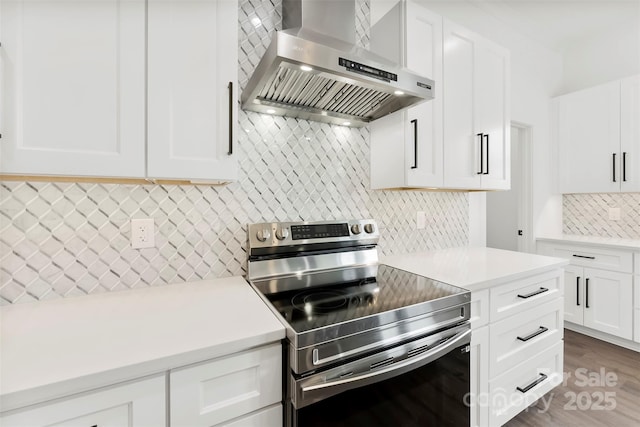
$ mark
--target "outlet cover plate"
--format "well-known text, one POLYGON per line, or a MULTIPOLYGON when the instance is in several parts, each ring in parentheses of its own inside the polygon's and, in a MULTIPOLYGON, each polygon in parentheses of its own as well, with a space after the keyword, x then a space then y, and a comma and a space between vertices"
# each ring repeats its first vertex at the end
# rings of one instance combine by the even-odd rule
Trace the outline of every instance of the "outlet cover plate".
POLYGON ((426 213, 423 211, 417 211, 416 218, 416 228, 420 230, 421 229, 425 229, 426 225, 426 213))
POLYGON ((144 219, 131 219, 131 244, 133 249, 150 248, 155 246, 155 227, 153 218, 148 218, 144 219))
POLYGON ((618 208, 610 207, 608 211, 609 220, 618 221, 621 219, 621 215, 620 208, 618 208))

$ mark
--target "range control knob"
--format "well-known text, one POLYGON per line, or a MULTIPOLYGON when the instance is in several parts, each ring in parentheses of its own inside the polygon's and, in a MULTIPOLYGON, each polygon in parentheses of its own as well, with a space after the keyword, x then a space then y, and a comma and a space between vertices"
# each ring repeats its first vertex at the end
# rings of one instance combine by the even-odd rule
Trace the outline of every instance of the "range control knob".
POLYGON ((277 229, 275 235, 278 240, 282 240, 286 239, 289 235, 289 230, 290 229, 281 227, 277 229))
POLYGON ((270 228, 264 228, 259 230, 256 234, 256 237, 258 241, 263 242, 271 238, 271 233, 269 229, 270 228))
POLYGON ((374 229, 373 224, 369 223, 370 224, 366 224, 364 227, 365 232, 370 234, 374 232, 374 229))
POLYGON ((359 224, 353 224, 351 227, 351 232, 355 235, 360 234, 361 231, 360 226, 359 224))

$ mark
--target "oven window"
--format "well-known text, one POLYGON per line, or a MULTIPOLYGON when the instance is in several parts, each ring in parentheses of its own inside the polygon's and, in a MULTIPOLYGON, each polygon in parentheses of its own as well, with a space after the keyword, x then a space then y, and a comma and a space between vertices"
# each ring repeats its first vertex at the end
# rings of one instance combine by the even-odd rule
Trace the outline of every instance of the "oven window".
POLYGON ((468 426, 470 422, 470 409, 464 402, 465 395, 470 392, 470 355, 466 344, 453 350, 446 355, 422 367, 399 376, 377 383, 347 391, 301 409, 292 413, 293 425, 298 427, 381 426, 389 427, 468 426))

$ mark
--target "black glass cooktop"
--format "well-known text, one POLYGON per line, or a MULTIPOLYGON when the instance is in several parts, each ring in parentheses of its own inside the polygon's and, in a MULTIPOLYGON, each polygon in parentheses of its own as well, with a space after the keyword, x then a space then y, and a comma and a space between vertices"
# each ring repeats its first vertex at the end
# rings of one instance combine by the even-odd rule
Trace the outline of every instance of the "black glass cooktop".
MULTIPOLYGON (((304 332, 383 313, 415 305, 442 299, 469 292, 467 290, 385 265, 377 265, 364 277, 358 278, 359 274, 349 270, 341 271, 341 276, 349 278, 349 280, 327 284, 327 275, 336 273, 318 274, 306 277, 302 288, 267 294, 266 296, 274 307, 298 334, 304 332)), ((271 288, 278 288, 279 283, 270 282, 271 288)), ((292 288, 288 284, 282 288, 292 288)))

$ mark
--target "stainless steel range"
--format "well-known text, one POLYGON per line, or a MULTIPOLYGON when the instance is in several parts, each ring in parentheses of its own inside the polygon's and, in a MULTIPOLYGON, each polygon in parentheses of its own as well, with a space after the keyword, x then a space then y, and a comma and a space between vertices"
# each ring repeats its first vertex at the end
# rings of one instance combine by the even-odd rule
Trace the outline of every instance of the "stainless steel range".
POLYGON ((374 220, 347 220, 340 221, 268 223, 250 224, 248 230, 248 280, 285 324, 288 350, 285 354, 285 425, 290 426, 393 426, 469 425, 469 408, 463 403, 469 390, 470 291, 378 263, 379 228, 374 220))

